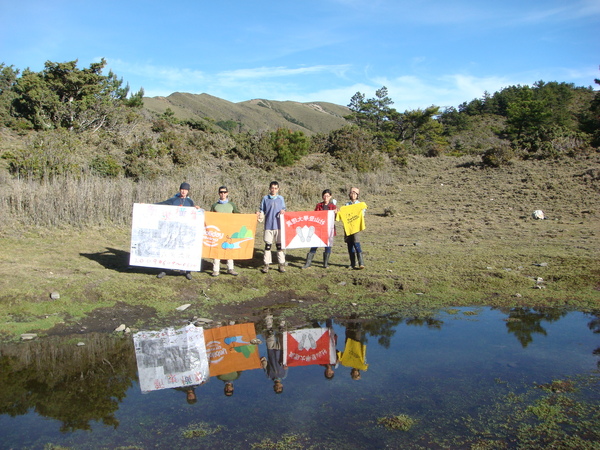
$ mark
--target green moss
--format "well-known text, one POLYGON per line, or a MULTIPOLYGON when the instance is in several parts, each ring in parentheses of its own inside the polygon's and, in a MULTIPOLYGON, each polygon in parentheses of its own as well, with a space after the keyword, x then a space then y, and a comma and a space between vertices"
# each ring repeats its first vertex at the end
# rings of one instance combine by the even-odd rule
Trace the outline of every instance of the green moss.
POLYGON ((408 431, 415 425, 416 421, 409 416, 404 414, 399 414, 401 415, 383 417, 378 419, 377 423, 389 429, 395 430, 408 431))
POLYGON ((187 439, 201 438, 216 434, 224 430, 226 428, 220 425, 212 426, 208 423, 204 422, 200 422, 196 423, 189 424, 182 432, 182 436, 187 439))

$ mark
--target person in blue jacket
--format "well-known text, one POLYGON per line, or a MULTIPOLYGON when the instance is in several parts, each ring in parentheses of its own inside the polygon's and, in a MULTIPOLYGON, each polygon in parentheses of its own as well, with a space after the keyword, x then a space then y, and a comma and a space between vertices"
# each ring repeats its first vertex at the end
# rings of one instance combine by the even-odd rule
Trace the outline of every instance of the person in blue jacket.
POLYGON ((276 181, 271 181, 269 188, 269 194, 263 197, 258 213, 258 220, 264 219, 265 225, 264 234, 265 250, 263 260, 264 264, 261 270, 263 273, 267 273, 272 262, 271 248, 275 242, 279 267, 279 272, 286 272, 285 265, 285 253, 282 247, 280 217, 284 214, 286 207, 284 198, 279 193, 279 183, 276 181))

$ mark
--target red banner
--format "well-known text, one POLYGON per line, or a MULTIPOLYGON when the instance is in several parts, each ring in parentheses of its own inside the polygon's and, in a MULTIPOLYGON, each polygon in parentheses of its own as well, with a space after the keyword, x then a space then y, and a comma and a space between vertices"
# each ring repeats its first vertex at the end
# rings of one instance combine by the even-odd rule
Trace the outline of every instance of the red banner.
POLYGON ((302 329, 284 333, 284 365, 295 366, 332 364, 336 363, 337 356, 335 350, 334 334, 330 328, 312 328, 310 329, 302 329))
POLYGON ((312 211, 290 212, 286 212, 281 216, 282 244, 283 248, 291 249, 296 248, 330 247, 330 239, 334 233, 335 211, 312 211))

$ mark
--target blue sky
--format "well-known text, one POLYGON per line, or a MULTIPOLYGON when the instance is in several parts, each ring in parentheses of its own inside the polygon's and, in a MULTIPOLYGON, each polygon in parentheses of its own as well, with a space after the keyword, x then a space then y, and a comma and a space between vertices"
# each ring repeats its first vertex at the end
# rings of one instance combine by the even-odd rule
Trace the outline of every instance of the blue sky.
POLYGON ((511 85, 530 85, 539 80, 573 83, 577 86, 594 86, 594 78, 600 78, 600 0, 504 0, 500 1, 408 0, 224 0, 218 1, 190 0, 154 1, 128 0, 95 2, 83 0, 0 0, 0 61, 19 69, 42 70, 46 61, 61 62, 78 59, 80 69, 104 57, 110 68, 136 91, 143 86, 147 96, 165 96, 174 92, 205 93, 234 102, 258 98, 304 102, 325 101, 346 105, 357 91, 374 98, 376 88, 386 86, 397 110, 424 108, 433 104, 444 107, 457 105, 511 85))

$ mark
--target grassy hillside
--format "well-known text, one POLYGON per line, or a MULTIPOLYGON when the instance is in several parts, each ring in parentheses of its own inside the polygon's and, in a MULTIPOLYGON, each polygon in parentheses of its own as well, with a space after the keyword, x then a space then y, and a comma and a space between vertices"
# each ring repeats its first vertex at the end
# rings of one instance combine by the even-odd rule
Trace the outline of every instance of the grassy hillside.
POLYGON ((350 113, 346 107, 324 102, 304 103, 288 101, 276 101, 257 99, 238 103, 234 103, 206 94, 173 93, 167 97, 144 98, 144 108, 153 113, 160 115, 166 112, 170 108, 179 120, 199 120, 209 118, 209 122, 231 121, 239 123, 239 128, 235 131, 245 131, 252 130, 256 131, 273 130, 279 127, 284 127, 296 131, 301 131, 308 135, 327 132, 340 128, 347 123, 343 117, 350 113))

